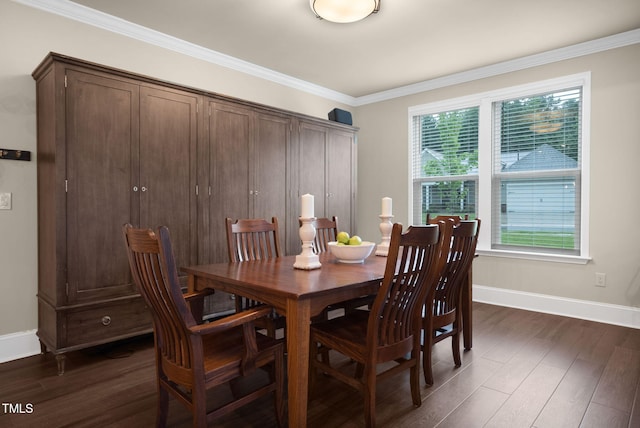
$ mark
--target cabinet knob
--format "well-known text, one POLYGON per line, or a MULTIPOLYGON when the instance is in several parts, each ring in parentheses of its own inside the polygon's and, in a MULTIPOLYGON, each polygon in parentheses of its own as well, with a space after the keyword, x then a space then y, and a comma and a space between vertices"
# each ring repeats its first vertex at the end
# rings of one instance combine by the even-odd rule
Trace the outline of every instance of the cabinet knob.
POLYGON ((136 186, 134 186, 133 189, 134 192, 137 192, 138 191, 138 187, 136 186))
POLYGON ((147 190, 147 189, 144 185, 142 188, 141 186, 141 191, 144 192, 148 191, 147 190))
POLYGON ((101 321, 104 326, 109 326, 111 323, 111 317, 107 315, 108 316, 103 316, 101 321))

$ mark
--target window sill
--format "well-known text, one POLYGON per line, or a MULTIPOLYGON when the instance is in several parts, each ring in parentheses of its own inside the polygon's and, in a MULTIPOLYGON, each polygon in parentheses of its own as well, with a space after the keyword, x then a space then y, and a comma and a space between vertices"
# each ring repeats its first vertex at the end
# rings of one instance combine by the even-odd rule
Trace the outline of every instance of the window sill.
POLYGON ((532 253, 501 250, 490 249, 476 249, 476 254, 483 256, 510 258, 541 261, 574 264, 587 264, 591 259, 590 257, 561 255, 555 254, 532 253))

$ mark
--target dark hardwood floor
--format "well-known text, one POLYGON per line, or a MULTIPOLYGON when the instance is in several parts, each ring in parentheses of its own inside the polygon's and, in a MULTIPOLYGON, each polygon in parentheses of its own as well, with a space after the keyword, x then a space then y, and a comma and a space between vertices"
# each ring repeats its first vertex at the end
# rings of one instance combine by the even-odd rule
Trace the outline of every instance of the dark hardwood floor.
MULTIPOLYGON (((411 403, 408 378, 405 374, 379 382, 377 400, 378 427, 608 427, 640 427, 640 330, 484 304, 474 303, 474 345, 472 350, 464 353, 462 367, 454 369, 449 340, 438 344, 434 348, 434 386, 422 388, 422 407, 414 408, 411 403)), ((31 357, 0 364, 1 427, 152 427, 155 419, 156 387, 154 380, 153 338, 145 337, 68 354, 67 372, 57 377, 55 360, 51 355, 31 357)), ((327 378, 313 392, 309 407, 309 427, 364 427, 362 400, 356 391, 327 378)), ((235 428, 275 426, 272 399, 266 398, 255 405, 242 409, 220 421, 216 426, 235 428)), ((187 427, 191 426, 189 414, 175 400, 171 400, 169 418, 171 427, 187 427)), ((225 399, 231 392, 221 389, 211 399, 225 399)), ((241 389, 247 385, 241 382, 233 387, 241 389)))

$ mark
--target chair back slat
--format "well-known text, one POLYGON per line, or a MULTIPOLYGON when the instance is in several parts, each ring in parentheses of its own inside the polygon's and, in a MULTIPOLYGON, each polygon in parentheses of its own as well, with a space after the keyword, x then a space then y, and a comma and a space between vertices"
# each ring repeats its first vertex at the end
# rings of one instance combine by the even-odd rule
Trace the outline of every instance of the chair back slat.
MULTIPOLYGON (((338 218, 334 215, 332 219, 326 218, 318 218, 312 222, 312 224, 316 230, 316 234, 313 243, 313 252, 316 254, 324 253, 329 251, 328 243, 337 240, 338 226, 338 218)), ((299 221, 301 227, 301 221, 299 221)))
POLYGON ((124 225, 123 232, 127 247, 129 262, 133 278, 141 294, 152 312, 154 325, 154 330, 159 351, 163 359, 178 367, 190 370, 192 365, 192 357, 189 344, 188 327, 196 324, 183 296, 179 281, 168 230, 166 227, 161 227, 155 232, 149 229, 135 229, 130 225, 124 225))
POLYGON ((433 286, 437 279, 441 263, 440 258, 442 242, 445 237, 441 231, 442 225, 411 226, 402 234, 402 225, 397 223, 393 226, 387 263, 381 287, 371 309, 368 330, 370 336, 367 340, 375 340, 378 346, 389 346, 411 339, 416 328, 420 328, 419 323, 421 310, 428 288, 433 286))
POLYGON ((252 260, 266 260, 282 256, 281 255, 278 226, 277 218, 273 216, 271 224, 263 219, 239 219, 235 222, 229 218, 226 219, 226 226, 229 256, 230 262, 238 262, 252 260))

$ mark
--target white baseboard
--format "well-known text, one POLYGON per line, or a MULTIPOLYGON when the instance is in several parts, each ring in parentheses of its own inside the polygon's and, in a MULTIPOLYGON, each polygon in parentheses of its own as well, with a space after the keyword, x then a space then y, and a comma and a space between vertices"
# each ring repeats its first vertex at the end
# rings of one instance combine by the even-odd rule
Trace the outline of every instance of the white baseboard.
POLYGON ((473 300, 478 302, 564 316, 640 329, 640 308, 559 297, 555 296, 510 290, 484 286, 473 284, 473 300))
MULTIPOLYGON (((640 329, 640 308, 594 302, 497 288, 473 284, 473 300, 478 302, 570 317, 640 329)), ((41 346, 34 330, 0 336, 0 363, 39 354, 41 346)))
POLYGON ((20 332, 0 336, 0 363, 39 354, 41 351, 40 344, 36 334, 36 329, 28 331, 20 332))

